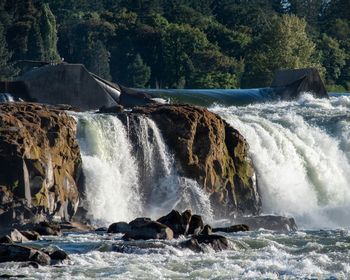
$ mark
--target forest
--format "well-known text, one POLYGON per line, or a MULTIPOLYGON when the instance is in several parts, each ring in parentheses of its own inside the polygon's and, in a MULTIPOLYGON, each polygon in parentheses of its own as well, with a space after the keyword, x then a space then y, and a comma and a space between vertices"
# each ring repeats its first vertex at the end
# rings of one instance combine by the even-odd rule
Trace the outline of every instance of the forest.
POLYGON ((1 0, 0 5, 0 80, 11 79, 24 70, 23 61, 30 60, 57 63, 63 61, 71 63, 83 63, 88 70, 108 80, 136 88, 249 88, 270 86, 275 70, 289 68, 316 67, 322 75, 329 91, 350 91, 350 0, 145 0, 1 0))

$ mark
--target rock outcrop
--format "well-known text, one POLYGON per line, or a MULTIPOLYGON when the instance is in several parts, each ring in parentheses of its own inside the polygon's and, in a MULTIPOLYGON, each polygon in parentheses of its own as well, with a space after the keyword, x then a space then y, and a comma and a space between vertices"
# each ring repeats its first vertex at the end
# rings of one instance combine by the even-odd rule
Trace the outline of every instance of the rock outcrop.
POLYGON ((237 214, 256 214, 260 212, 261 203, 255 180, 254 170, 248 155, 248 143, 240 133, 215 114, 204 108, 187 105, 156 104, 142 107, 134 108, 132 114, 143 114, 153 119, 159 127, 168 146, 177 160, 179 170, 184 176, 195 179, 210 195, 211 201, 218 216, 226 216, 237 214))
POLYGON ((0 104, 0 214, 0 222, 2 226, 18 222, 22 223, 27 220, 33 219, 34 216, 57 216, 68 221, 75 213, 79 202, 79 196, 77 184, 81 171, 81 159, 79 147, 76 138, 76 123, 74 119, 62 111, 50 106, 21 102, 23 103, 4 103, 0 104))

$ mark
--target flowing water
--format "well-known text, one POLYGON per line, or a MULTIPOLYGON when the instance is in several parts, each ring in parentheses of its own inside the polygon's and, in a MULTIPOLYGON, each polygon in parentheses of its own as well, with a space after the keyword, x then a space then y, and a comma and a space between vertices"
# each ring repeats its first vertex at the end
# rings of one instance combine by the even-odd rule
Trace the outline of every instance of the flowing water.
MULTIPOLYGON (((103 233, 67 234, 61 237, 46 237, 43 241, 31 243, 36 246, 55 245, 69 253, 71 260, 67 263, 53 267, 30 268, 8 263, 0 264, 0 273, 21 276, 27 279, 248 279, 350 279, 350 168, 350 94, 332 95, 330 99, 316 99, 306 93, 297 100, 289 102, 268 100, 264 97, 260 102, 245 104, 234 97, 225 104, 217 102, 225 92, 218 91, 219 97, 215 98, 215 93, 206 91, 193 99, 195 104, 200 99, 208 105, 210 110, 218 114, 240 131, 250 144, 250 153, 255 166, 263 205, 263 212, 295 217, 300 231, 287 234, 265 231, 225 234, 230 243, 230 250, 220 252, 194 253, 186 249, 179 249, 179 243, 183 240, 123 242, 120 235, 110 235, 103 233)), ((158 128, 152 120, 145 117, 122 120, 110 115, 80 113, 74 115, 78 122, 78 138, 83 160, 83 167, 86 178, 86 190, 84 203, 93 224, 104 226, 116 221, 128 221, 140 215, 156 218, 174 208, 181 210, 189 208, 207 218, 208 222, 219 223, 213 219, 209 199, 196 182, 178 175, 173 155, 169 151, 158 128)), ((173 98, 174 92, 161 96, 173 98)), ((179 96, 176 92, 178 102, 184 102, 179 96)), ((248 93, 250 99, 253 93, 248 93)))

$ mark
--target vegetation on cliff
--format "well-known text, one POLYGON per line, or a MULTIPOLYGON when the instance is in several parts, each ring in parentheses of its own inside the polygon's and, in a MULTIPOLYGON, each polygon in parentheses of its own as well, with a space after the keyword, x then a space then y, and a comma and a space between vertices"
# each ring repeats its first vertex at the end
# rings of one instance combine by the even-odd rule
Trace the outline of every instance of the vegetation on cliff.
POLYGON ((0 65, 8 65, 0 70, 0 78, 8 78, 16 74, 13 68, 8 68, 9 62, 23 59, 44 60, 57 60, 61 55, 66 61, 85 64, 89 70, 107 79, 111 79, 125 85, 135 87, 192 88, 216 88, 257 87, 269 85, 274 71, 283 68, 316 66, 323 74, 329 88, 350 90, 350 20, 349 16, 350 4, 348 0, 317 1, 303 0, 257 0, 253 1, 239 0, 175 0, 148 0, 128 1, 122 0, 84 1, 32 0, 16 1, 6 0, 0 2, 0 65))

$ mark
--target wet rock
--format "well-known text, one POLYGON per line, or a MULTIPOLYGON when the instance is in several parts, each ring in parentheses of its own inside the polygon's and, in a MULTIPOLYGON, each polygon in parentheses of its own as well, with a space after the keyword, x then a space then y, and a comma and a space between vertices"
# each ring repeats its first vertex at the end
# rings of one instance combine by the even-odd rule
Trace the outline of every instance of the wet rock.
POLYGON ((200 233, 203 229, 204 228, 204 224, 201 216, 199 215, 192 215, 191 219, 190 220, 188 234, 192 234, 196 235, 200 233))
POLYGON ((132 226, 125 222, 118 222, 110 225, 107 231, 107 233, 124 233, 124 234, 130 231, 131 227, 132 226))
POLYGON ((173 239, 174 235, 173 231, 167 226, 155 221, 153 221, 147 218, 138 218, 133 221, 129 223, 130 229, 123 237, 124 240, 136 240, 143 239, 141 240, 156 239, 165 239, 169 240, 173 239))
POLYGON ((290 218, 281 216, 270 215, 267 215, 263 216, 241 217, 235 219, 235 223, 239 223, 246 224, 251 230, 255 230, 264 229, 282 232, 286 232, 295 231, 298 229, 294 218, 290 218))
POLYGON ((226 250, 229 248, 228 241, 224 236, 218 235, 204 235, 200 235, 194 236, 190 239, 183 242, 179 245, 183 248, 187 248, 195 252, 203 252, 203 253, 208 251, 206 247, 207 246, 211 247, 213 250, 218 251, 226 250))
POLYGON ((210 235, 198 235, 191 238, 194 239, 200 244, 204 244, 208 245, 214 249, 215 251, 219 251, 226 250, 229 248, 228 244, 228 240, 223 236, 219 235, 215 235, 214 234, 210 235))
POLYGON ((0 262, 35 262, 41 265, 49 265, 51 261, 50 256, 41 251, 36 249, 25 246, 23 246, 12 244, 0 244, 0 262))
POLYGON ((166 143, 175 156, 179 167, 179 172, 187 177, 196 180, 210 195, 211 202, 218 216, 227 216, 235 213, 256 214, 260 213, 261 202, 256 183, 254 171, 248 152, 249 147, 247 142, 240 133, 215 114, 201 107, 187 105, 169 104, 155 104, 132 109, 132 114, 145 114, 154 120, 161 131, 166 143))
POLYGON ((106 227, 100 227, 96 229, 95 228, 95 232, 107 232, 108 228, 106 227))
POLYGON ((205 225, 203 229, 200 233, 202 235, 208 235, 212 234, 212 227, 209 225, 205 225))
POLYGON ((40 223, 33 226, 33 230, 37 232, 41 235, 53 235, 58 236, 62 235, 61 229, 59 224, 44 222, 40 222, 40 223))
POLYGON ((76 122, 73 117, 69 116, 63 111, 51 106, 22 102, 0 103, 0 124, 1 128, 0 143, 0 192, 0 208, 4 209, 0 219, 2 225, 11 225, 15 223, 25 223, 29 221, 37 214, 59 217, 64 220, 69 220, 74 214, 79 204, 79 195, 76 183, 81 173, 81 157, 76 135, 76 122), (18 201, 24 201, 23 205, 18 205, 18 201))
POLYGON ((40 234, 38 232, 34 231, 26 230, 28 231, 20 231, 22 235, 24 235, 28 240, 35 241, 40 240, 40 234))
MULTIPOLYGON (((181 214, 184 224, 188 225, 189 228, 190 219, 191 221, 192 214, 191 210, 188 209, 186 210, 181 214)), ((188 232, 188 229, 187 230, 188 232)))
POLYGON ((124 111, 124 107, 121 105, 115 105, 113 106, 108 106, 110 107, 104 106, 103 106, 99 109, 98 113, 120 113, 124 111))
POLYGON ((186 235, 188 230, 189 225, 188 220, 181 215, 178 211, 174 210, 171 211, 171 212, 157 220, 158 222, 167 226, 172 229, 173 233, 174 231, 174 236, 177 237, 180 235, 186 235))
POLYGON ((48 255, 51 259, 51 264, 56 264, 70 259, 67 253, 61 249, 60 249, 56 247, 49 247, 42 249, 42 253, 43 252, 48 255))
POLYGON ((6 235, 4 237, 3 235, 0 239, 0 243, 13 243, 13 242, 10 236, 6 235))
POLYGON ((223 227, 213 228, 212 231, 215 232, 224 232, 229 233, 236 232, 249 231, 249 226, 244 224, 239 224, 241 225, 235 225, 227 227, 223 227))
POLYGON ((203 247, 199 244, 197 239, 193 238, 190 239, 185 241, 184 241, 180 243, 180 247, 183 248, 189 249, 197 253, 202 253, 206 252, 205 247, 203 247))
POLYGON ((29 241, 23 234, 16 229, 12 229, 7 235, 0 238, 0 243, 12 243, 12 242, 16 243, 20 243, 29 241))
POLYGON ((90 231, 94 229, 93 227, 87 224, 82 223, 78 222, 64 222, 59 224, 62 231, 63 232, 83 232, 90 231))

